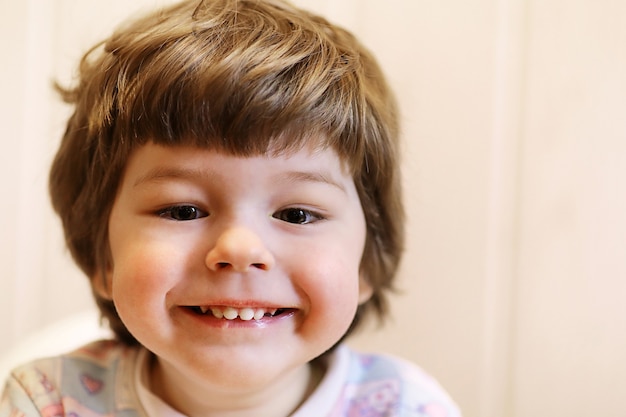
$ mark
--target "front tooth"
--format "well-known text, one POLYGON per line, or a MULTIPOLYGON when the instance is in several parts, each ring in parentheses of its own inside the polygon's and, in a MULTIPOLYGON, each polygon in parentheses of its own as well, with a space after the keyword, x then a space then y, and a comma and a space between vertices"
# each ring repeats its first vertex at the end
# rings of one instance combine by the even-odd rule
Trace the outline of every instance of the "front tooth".
POLYGON ((239 316, 241 320, 246 321, 248 321, 254 318, 255 312, 252 308, 242 308, 239 312, 239 316))
POLYGON ((237 309, 230 307, 228 307, 223 310, 223 317, 229 320, 233 320, 238 317, 239 313, 237 309))
POLYGON ((265 310, 263 309, 256 309, 254 312, 254 319, 258 321, 259 320, 260 320, 264 317, 265 313, 265 310))
POLYGON ((224 315, 221 309, 216 307, 210 309, 214 317, 220 319, 224 317, 224 315))

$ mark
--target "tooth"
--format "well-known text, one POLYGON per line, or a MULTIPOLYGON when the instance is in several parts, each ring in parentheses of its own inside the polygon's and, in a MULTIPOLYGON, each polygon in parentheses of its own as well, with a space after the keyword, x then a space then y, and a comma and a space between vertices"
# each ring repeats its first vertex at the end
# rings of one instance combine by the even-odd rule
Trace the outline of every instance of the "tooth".
POLYGON ((259 320, 266 316, 275 316, 279 309, 273 309, 267 310, 263 308, 256 308, 246 307, 239 309, 232 307, 207 307, 199 306, 198 310, 204 314, 210 311, 215 318, 220 319, 234 320, 239 317, 242 321, 259 320))
POLYGON ((255 320, 259 320, 263 318, 265 314, 265 310, 263 309, 256 309, 254 312, 254 318, 255 320))
POLYGON ((223 318, 224 315, 221 309, 215 307, 210 309, 214 317, 219 319, 223 318))
POLYGON ((238 310, 234 308, 230 307, 228 307, 224 309, 223 314, 224 318, 228 319, 229 320, 233 320, 237 318, 239 314, 238 310))
POLYGON ((251 308, 242 308, 239 312, 239 316, 241 320, 247 321, 251 320, 254 316, 255 315, 255 311, 251 308))

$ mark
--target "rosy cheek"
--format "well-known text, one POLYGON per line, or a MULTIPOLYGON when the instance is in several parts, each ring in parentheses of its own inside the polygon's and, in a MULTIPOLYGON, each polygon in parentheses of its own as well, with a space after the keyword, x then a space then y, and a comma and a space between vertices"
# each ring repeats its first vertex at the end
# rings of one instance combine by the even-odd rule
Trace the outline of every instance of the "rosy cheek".
POLYGON ((328 325, 329 323, 337 327, 335 331, 342 335, 354 316, 358 303, 358 269, 344 262, 339 261, 332 263, 317 264, 313 262, 301 270, 307 271, 306 276, 297 280, 310 303, 309 319, 312 324, 328 325))
POLYGON ((123 256, 114 257, 114 265, 112 277, 113 296, 119 300, 136 297, 140 298, 144 298, 153 293, 161 291, 168 285, 168 277, 172 277, 171 269, 172 265, 167 256, 163 256, 147 251, 143 251, 135 249, 126 251, 123 256))

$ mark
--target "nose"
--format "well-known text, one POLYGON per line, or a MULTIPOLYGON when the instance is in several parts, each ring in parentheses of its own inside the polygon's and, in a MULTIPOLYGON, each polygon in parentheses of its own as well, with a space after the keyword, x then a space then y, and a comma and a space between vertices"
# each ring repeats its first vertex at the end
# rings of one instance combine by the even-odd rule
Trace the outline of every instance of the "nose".
POLYGON ((275 260, 272 254, 265 245, 258 234, 246 227, 231 227, 221 232, 214 246, 208 253, 205 261, 208 268, 213 271, 217 271, 227 269, 231 269, 237 272, 247 272, 250 268, 254 268, 262 270, 269 270, 274 266, 275 260))

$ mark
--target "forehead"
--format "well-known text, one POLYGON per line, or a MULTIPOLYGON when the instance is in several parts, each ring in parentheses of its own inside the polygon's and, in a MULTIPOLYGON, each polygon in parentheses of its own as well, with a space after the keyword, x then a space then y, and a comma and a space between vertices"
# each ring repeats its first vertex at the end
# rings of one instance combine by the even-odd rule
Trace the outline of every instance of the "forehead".
POLYGON ((165 146, 149 143, 137 149, 131 156, 121 179, 114 203, 148 195, 155 196, 169 193, 196 192, 209 193, 204 195, 223 196, 230 195, 227 199, 236 198, 252 199, 263 196, 268 199, 294 192, 300 193, 317 192, 332 198, 346 198, 361 209, 360 199, 356 183, 335 151, 331 149, 313 150, 304 148, 290 153, 238 156, 209 149, 190 146, 165 146))
POLYGON ((208 176, 218 178, 230 175, 240 175, 261 176, 265 174, 285 174, 293 180, 318 180, 337 185, 340 181, 353 180, 346 164, 332 148, 319 148, 303 147, 297 150, 277 151, 246 155, 239 155, 214 149, 187 145, 165 146, 150 142, 139 147, 131 154, 127 162, 124 177, 130 177, 135 186, 145 183, 157 182, 168 179, 202 178, 208 176))
POLYGON ((281 159, 288 160, 313 161, 325 155, 338 163, 343 173, 352 176, 355 171, 354 155, 350 156, 344 154, 336 144, 324 134, 312 134, 297 136, 288 136, 284 134, 275 138, 256 141, 249 139, 244 141, 210 138, 187 138, 176 141, 152 139, 145 141, 138 141, 128 149, 127 156, 124 164, 124 172, 137 153, 143 153, 142 149, 158 149, 164 162, 172 156, 178 153, 178 159, 192 161, 194 156, 211 154, 218 158, 238 157, 250 160, 259 159, 281 159))

